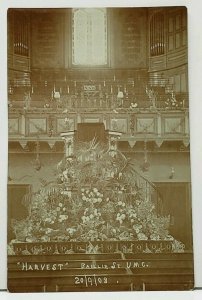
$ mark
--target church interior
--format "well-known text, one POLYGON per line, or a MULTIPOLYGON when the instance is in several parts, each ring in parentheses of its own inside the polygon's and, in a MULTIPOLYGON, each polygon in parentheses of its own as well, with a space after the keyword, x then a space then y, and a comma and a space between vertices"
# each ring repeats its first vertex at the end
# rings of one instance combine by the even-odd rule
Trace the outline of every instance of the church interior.
MULTIPOLYGON (((106 142, 113 135, 116 148, 135 165, 135 170, 143 182, 148 185, 160 199, 158 203, 162 214, 170 216, 169 233, 184 244, 187 251, 192 251, 191 186, 189 134, 188 60, 187 39, 187 12, 185 7, 128 8, 89 8, 9 9, 7 17, 8 23, 8 122, 9 126, 8 181, 8 219, 23 219, 27 212, 21 200, 28 191, 36 192, 49 181, 54 180, 56 166, 69 150, 67 132, 72 133, 77 141, 90 142, 96 137, 97 141, 106 142)), ((9 226, 8 239, 13 240, 13 232, 9 226)))

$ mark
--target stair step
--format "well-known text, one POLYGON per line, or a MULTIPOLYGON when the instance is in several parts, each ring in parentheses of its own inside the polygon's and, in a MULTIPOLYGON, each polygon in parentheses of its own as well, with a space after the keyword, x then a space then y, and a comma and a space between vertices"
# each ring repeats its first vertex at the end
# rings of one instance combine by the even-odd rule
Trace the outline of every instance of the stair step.
POLYGON ((193 288, 194 277, 193 272, 193 253, 145 253, 139 254, 119 253, 85 254, 73 253, 75 254, 57 255, 17 255, 8 257, 8 287, 11 292, 38 292, 49 291, 53 292, 60 291, 104 291, 157 290, 185 290, 193 288))

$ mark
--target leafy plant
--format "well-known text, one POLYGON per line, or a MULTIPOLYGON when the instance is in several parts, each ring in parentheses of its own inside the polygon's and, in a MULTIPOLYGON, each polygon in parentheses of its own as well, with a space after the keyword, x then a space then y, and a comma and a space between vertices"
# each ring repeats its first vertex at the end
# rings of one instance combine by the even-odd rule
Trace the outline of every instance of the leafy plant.
POLYGON ((153 194, 157 193, 153 184, 149 182, 146 178, 138 173, 135 165, 120 152, 118 150, 116 155, 112 156, 105 145, 98 144, 94 138, 93 142, 76 144, 74 156, 65 158, 58 164, 57 169, 58 173, 55 182, 49 182, 41 180, 42 184, 40 189, 37 193, 27 196, 24 200, 28 209, 29 215, 27 219, 19 221, 13 220, 12 225, 17 239, 21 241, 76 241, 129 240, 166 239, 169 233, 168 230, 170 222, 169 216, 165 217, 158 214, 154 200, 153 194))

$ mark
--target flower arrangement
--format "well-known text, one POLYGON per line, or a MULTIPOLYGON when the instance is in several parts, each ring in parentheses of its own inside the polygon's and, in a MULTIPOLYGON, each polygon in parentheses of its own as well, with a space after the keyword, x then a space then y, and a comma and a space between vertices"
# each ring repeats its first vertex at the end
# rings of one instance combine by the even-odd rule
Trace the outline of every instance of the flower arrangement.
POLYGON ((182 101, 178 101, 176 98, 176 96, 174 92, 172 90, 172 92, 168 94, 168 97, 165 102, 166 109, 175 109, 182 108, 184 104, 184 100, 182 101))
POLYGON ((110 241, 151 240, 170 240, 169 231, 170 217, 157 215, 156 207, 152 195, 152 188, 149 193, 145 189, 143 184, 138 183, 137 176, 129 162, 122 153, 117 152, 117 156, 111 156, 107 149, 100 145, 93 143, 76 148, 74 157, 65 158, 59 163, 57 168, 58 172, 56 181, 46 185, 40 189, 37 193, 33 194, 28 208, 29 214, 27 219, 19 221, 13 221, 13 228, 16 236, 16 240, 31 242, 40 241, 44 242, 53 241, 82 241, 86 242, 112 240, 110 241), (89 153, 93 153, 93 159, 89 159, 89 153), (20 231, 22 236, 18 237, 20 231))

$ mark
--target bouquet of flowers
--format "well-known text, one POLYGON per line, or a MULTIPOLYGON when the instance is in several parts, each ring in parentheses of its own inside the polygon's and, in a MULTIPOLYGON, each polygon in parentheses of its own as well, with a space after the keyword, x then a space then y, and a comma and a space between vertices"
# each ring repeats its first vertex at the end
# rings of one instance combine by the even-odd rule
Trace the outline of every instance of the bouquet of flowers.
POLYGON ((158 215, 152 194, 155 191, 152 185, 149 191, 144 187, 144 177, 140 180, 139 176, 130 163, 122 153, 118 152, 116 156, 111 156, 107 149, 95 143, 91 143, 87 145, 80 146, 73 157, 64 158, 58 165, 58 172, 56 181, 41 187, 39 191, 32 195, 31 199, 28 203, 29 216, 24 220, 19 221, 14 220, 12 224, 17 240, 30 242, 39 241, 47 242, 50 241, 83 241, 88 242, 110 240, 114 241, 123 240, 168 240, 169 234, 170 217, 158 215))

